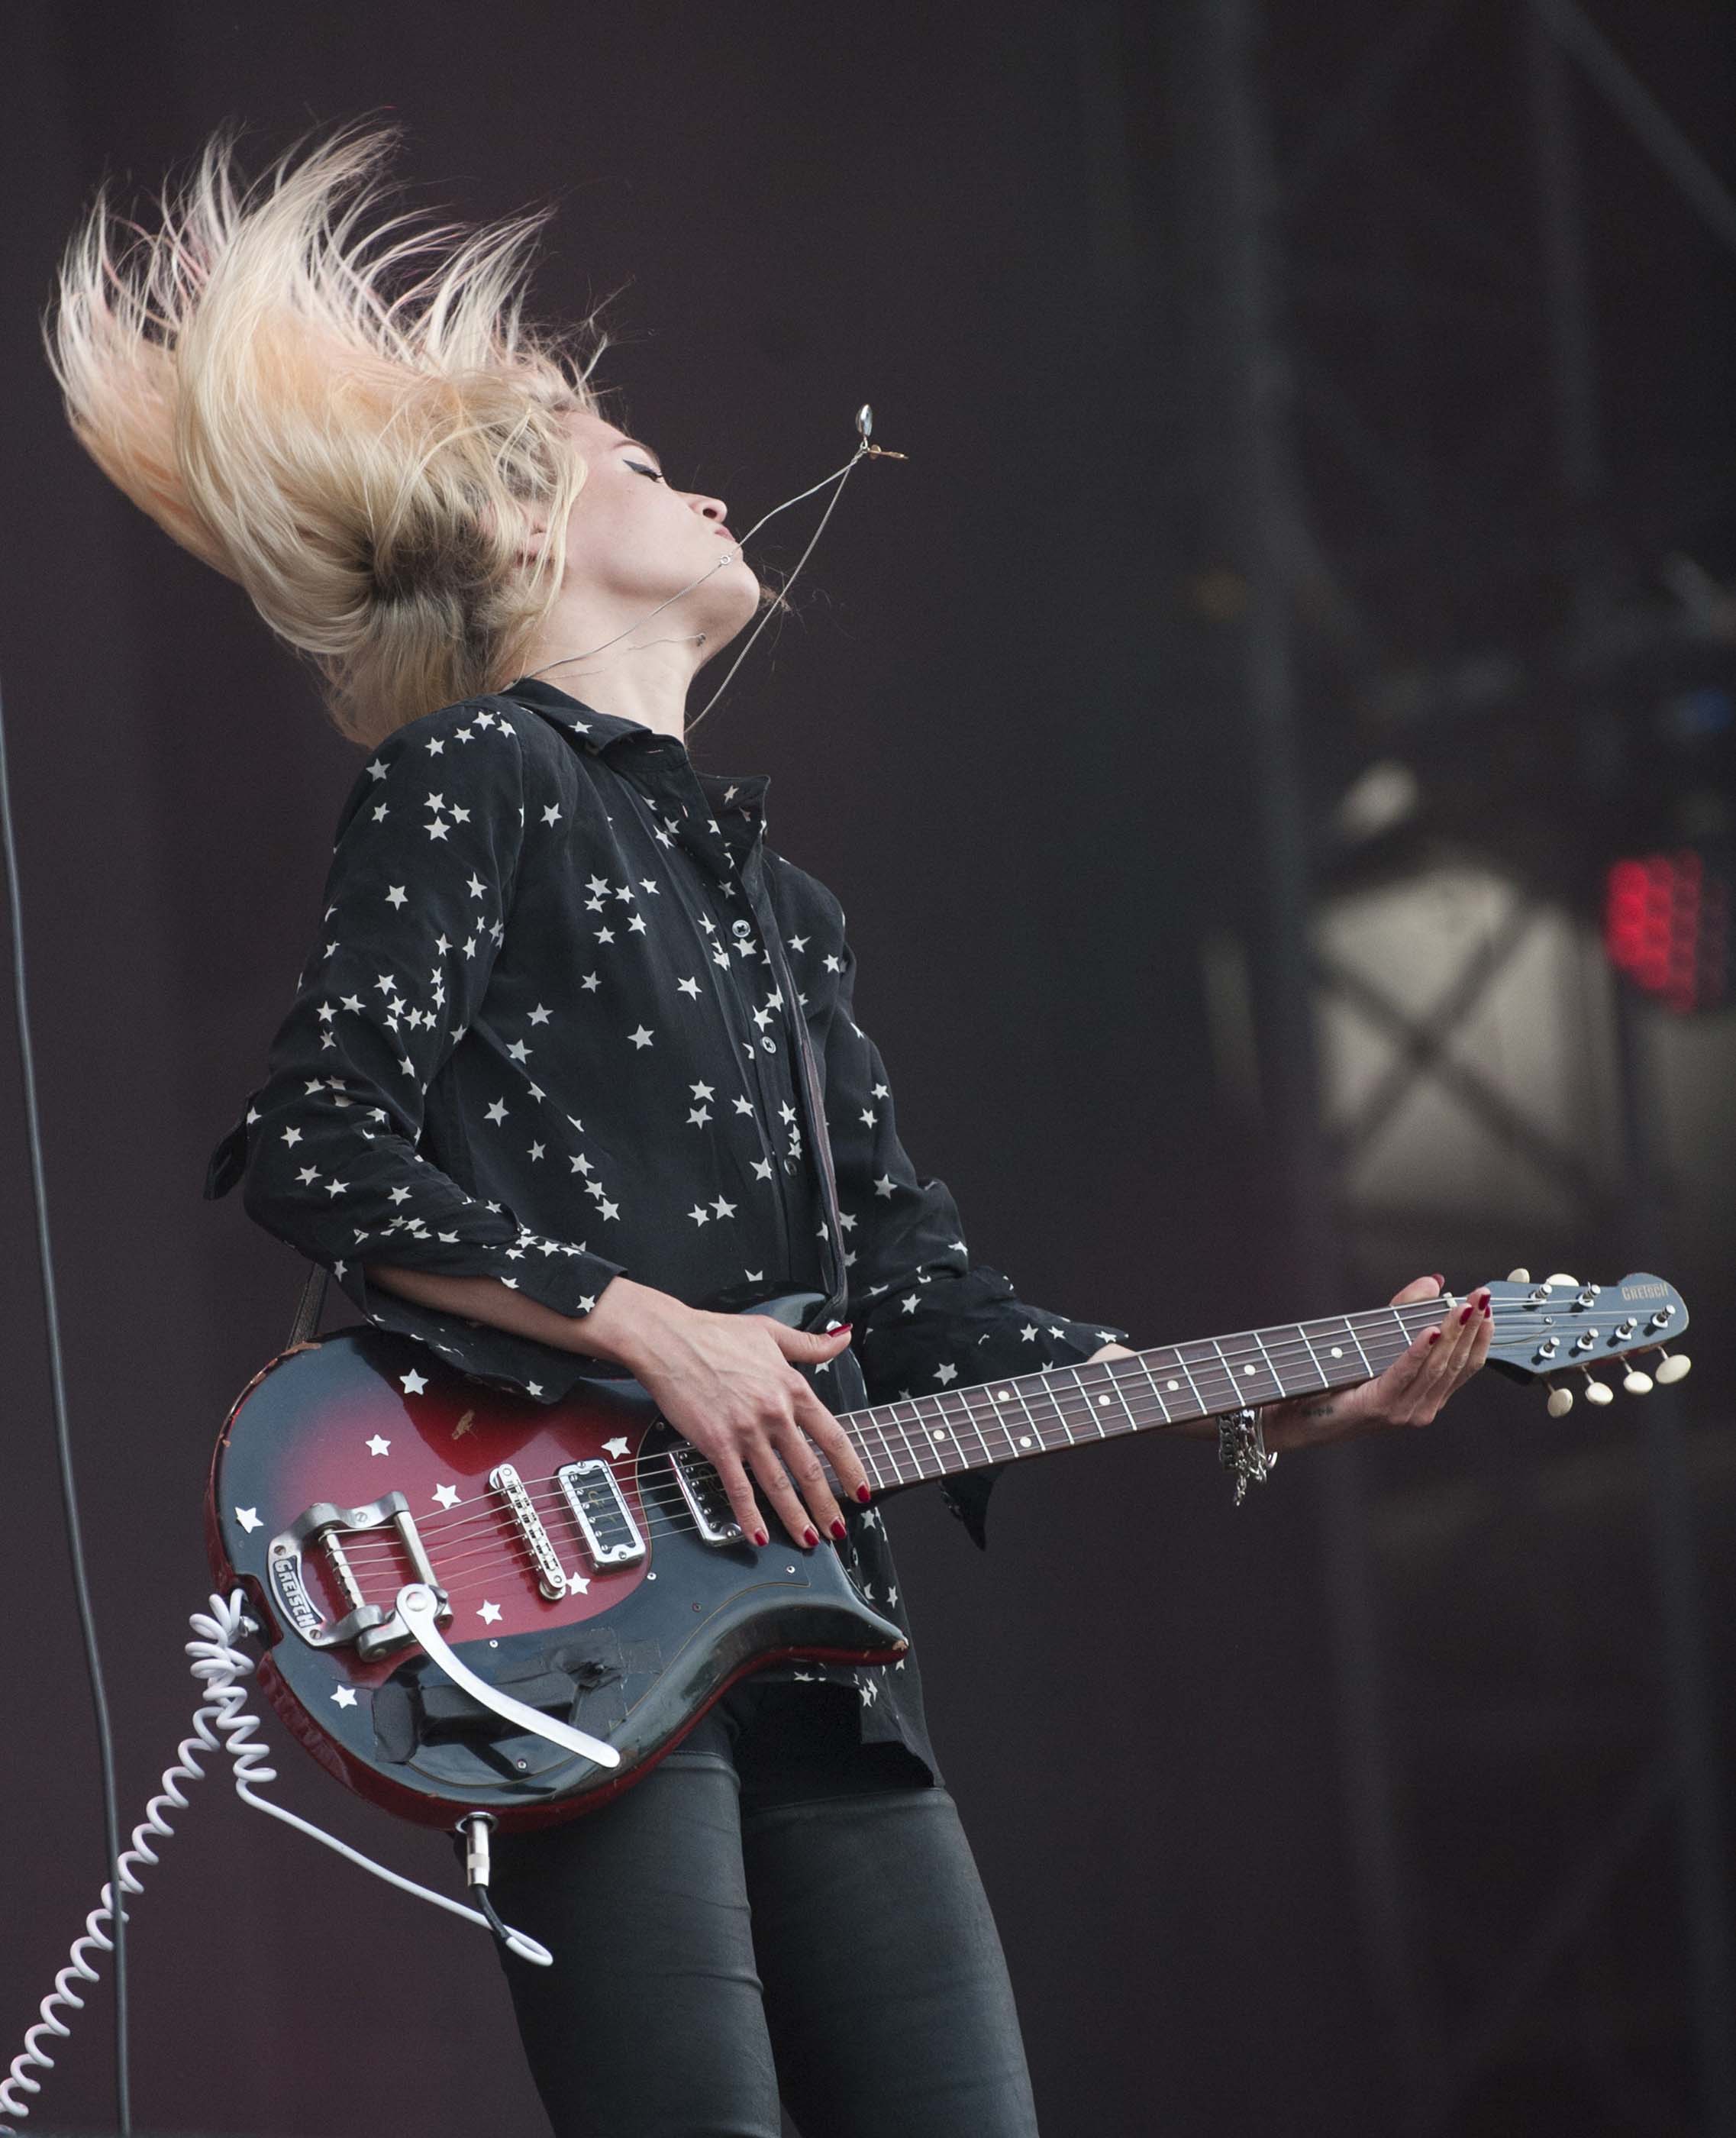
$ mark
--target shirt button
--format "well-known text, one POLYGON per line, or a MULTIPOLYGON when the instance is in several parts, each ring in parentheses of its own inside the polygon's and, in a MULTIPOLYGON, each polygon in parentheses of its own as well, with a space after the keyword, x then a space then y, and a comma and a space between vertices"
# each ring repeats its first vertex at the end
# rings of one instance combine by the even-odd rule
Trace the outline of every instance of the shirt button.
POLYGON ((763 1036, 761 1041, 762 1049, 768 1053, 775 1053, 777 1050, 776 1043, 768 1037, 763 1036))
POLYGON ((798 1161, 792 1157, 786 1156, 782 1162, 783 1169, 788 1174, 794 1174, 798 1169, 798 1161))
POLYGON ((733 924, 733 931, 738 938, 745 938, 752 933, 751 923, 746 918, 738 918, 733 924))

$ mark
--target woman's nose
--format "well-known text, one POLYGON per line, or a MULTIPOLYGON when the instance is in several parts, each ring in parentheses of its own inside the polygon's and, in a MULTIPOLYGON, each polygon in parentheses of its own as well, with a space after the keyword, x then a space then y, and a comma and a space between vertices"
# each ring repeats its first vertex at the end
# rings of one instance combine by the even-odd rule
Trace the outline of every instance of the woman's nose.
POLYGON ((700 515, 720 525, 727 521, 727 510, 725 503, 719 499, 695 495, 690 497, 690 502, 700 515))

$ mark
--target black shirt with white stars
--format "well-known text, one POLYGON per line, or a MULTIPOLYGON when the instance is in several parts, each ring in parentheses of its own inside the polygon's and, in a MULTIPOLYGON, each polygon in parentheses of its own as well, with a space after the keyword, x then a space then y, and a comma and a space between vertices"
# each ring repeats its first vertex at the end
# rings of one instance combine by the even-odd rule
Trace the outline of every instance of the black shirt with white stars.
MULTIPOLYGON (((969 1261, 955 1203, 942 1181, 919 1179, 899 1139, 882 1057, 852 1017, 854 963, 836 897, 764 842, 767 776, 700 774, 680 740, 590 708, 538 678, 432 713, 397 729, 363 765, 341 810, 317 944, 269 1052, 266 1077, 210 1159, 207 1198, 241 1184, 247 1214, 326 1268, 368 1322, 416 1337, 478 1380, 553 1403, 597 1361, 413 1303, 364 1279, 365 1261, 500 1281, 568 1317, 586 1315, 617 1273, 714 1311, 797 1291, 826 1291, 822 1198, 802 1137, 791 1016, 803 1014, 822 1072, 845 1240, 853 1348, 873 1404, 1083 1359, 1126 1333, 1025 1305, 1001 1272, 969 1261), (783 999, 754 916, 769 909, 782 930, 799 1002, 783 999)), ((900 1741, 934 1772, 914 1649, 895 1666, 781 1663, 766 1675, 854 1686, 865 1741, 900 1741)), ((872 1607, 909 1629, 880 1510, 847 1504, 846 1553, 872 1607)), ((944 1481, 941 1488, 980 1546, 992 1469, 944 1481)))

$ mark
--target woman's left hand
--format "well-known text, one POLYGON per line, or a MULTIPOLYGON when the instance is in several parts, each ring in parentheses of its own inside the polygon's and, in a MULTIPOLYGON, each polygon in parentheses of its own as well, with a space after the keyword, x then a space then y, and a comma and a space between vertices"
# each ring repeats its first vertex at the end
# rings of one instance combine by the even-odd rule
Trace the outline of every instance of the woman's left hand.
MULTIPOLYGON (((1424 1329, 1406 1350, 1376 1378, 1353 1388, 1300 1396, 1264 1407, 1261 1432, 1269 1451, 1276 1453, 1398 1427, 1422 1427, 1431 1422, 1448 1398, 1482 1366, 1487 1356, 1492 1330, 1489 1293, 1480 1290, 1460 1306, 1449 1307, 1442 1322, 1424 1329)), ((1403 1305, 1440 1296, 1440 1279, 1425 1276, 1396 1294, 1392 1304, 1403 1305)), ((1136 1355, 1129 1347, 1113 1344, 1101 1347, 1089 1360, 1136 1355)), ((1196 1434, 1216 1430, 1212 1420, 1193 1427, 1196 1434)))

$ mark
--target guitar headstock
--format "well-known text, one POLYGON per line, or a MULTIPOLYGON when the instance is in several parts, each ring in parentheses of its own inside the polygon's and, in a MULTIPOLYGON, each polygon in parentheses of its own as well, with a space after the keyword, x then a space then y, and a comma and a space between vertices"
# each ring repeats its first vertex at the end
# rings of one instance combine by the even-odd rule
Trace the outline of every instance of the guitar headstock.
POLYGON ((1562 1273, 1535 1283, 1523 1268, 1490 1286, 1493 1334, 1488 1362, 1514 1375, 1550 1381, 1549 1413, 1560 1418, 1572 1408, 1577 1390, 1595 1404, 1607 1404, 1614 1395, 1611 1381, 1597 1378, 1595 1370, 1628 1361, 1621 1384, 1630 1394, 1641 1394, 1685 1377, 1691 1363, 1685 1353, 1670 1349, 1685 1330, 1690 1318, 1685 1303, 1674 1286, 1650 1274, 1634 1274, 1610 1286, 1583 1282, 1562 1273))

